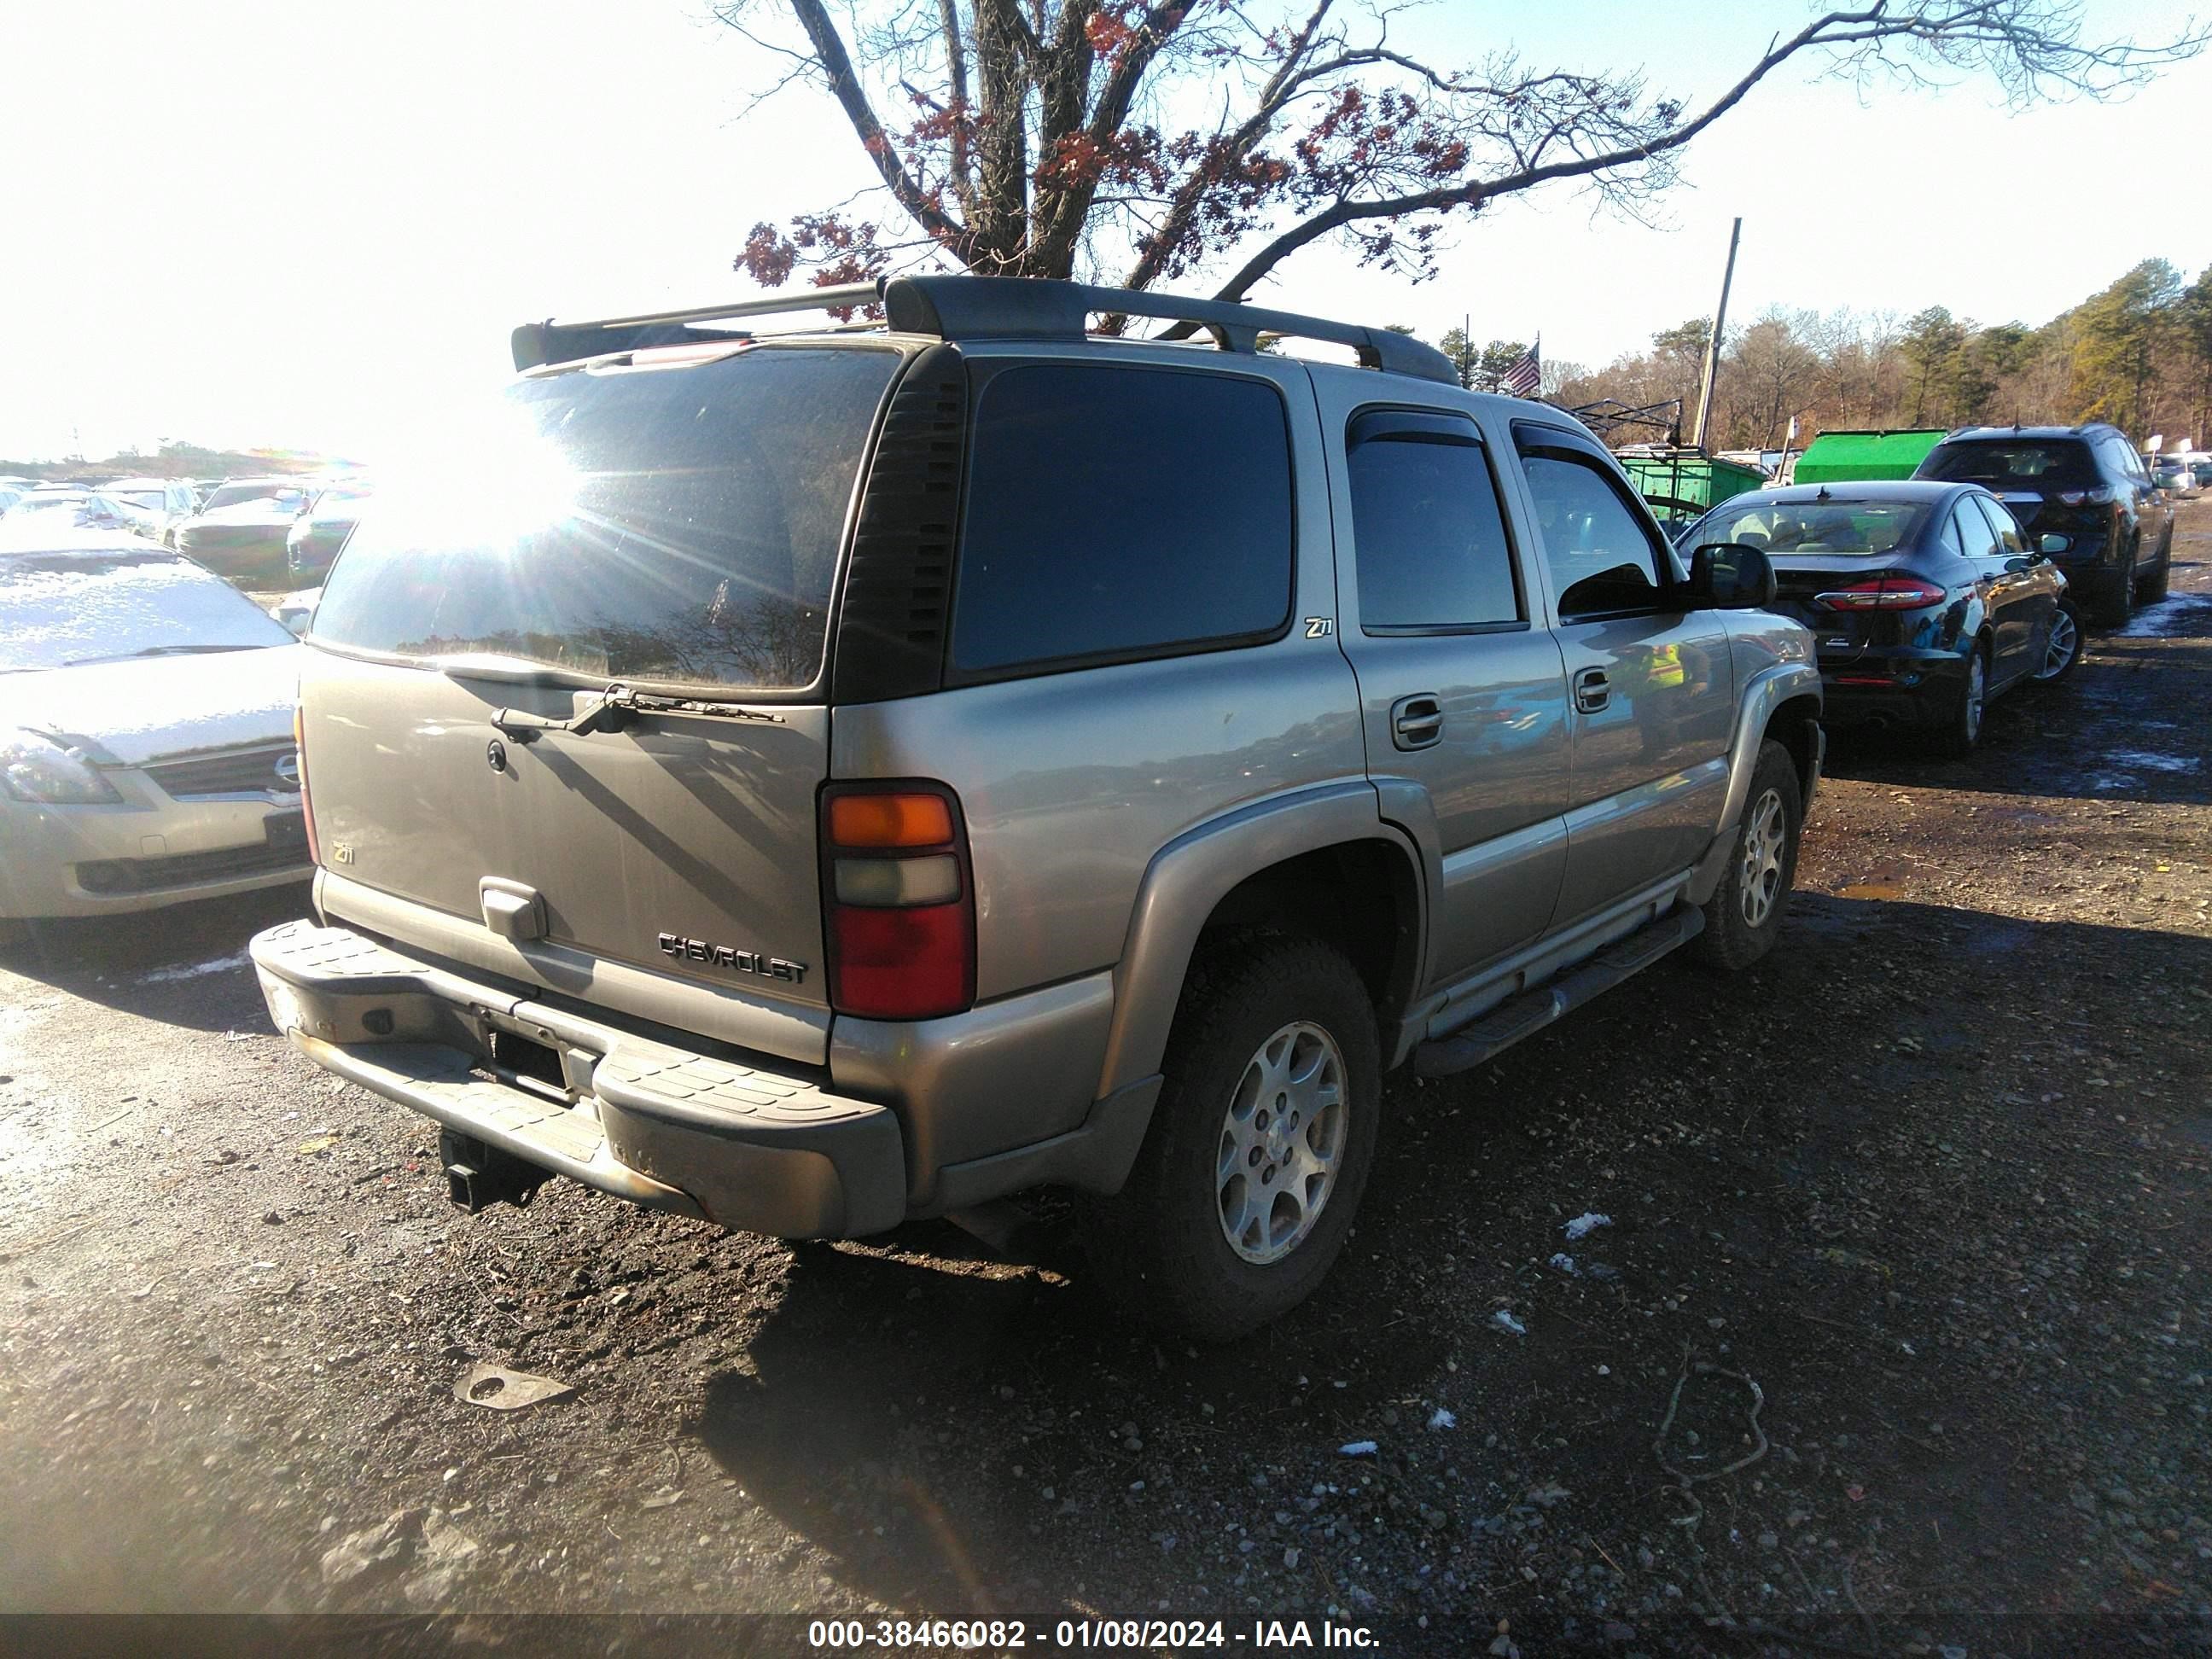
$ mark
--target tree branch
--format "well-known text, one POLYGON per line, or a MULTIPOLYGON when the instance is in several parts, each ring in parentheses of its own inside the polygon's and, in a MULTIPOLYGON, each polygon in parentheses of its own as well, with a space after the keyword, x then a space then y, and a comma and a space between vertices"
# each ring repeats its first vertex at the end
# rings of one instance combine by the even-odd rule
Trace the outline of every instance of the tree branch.
POLYGON ((861 87, 844 44, 821 0, 788 0, 794 15, 805 33, 831 88, 880 178, 899 205, 939 242, 958 253, 970 240, 968 231, 952 219, 908 173, 861 87))

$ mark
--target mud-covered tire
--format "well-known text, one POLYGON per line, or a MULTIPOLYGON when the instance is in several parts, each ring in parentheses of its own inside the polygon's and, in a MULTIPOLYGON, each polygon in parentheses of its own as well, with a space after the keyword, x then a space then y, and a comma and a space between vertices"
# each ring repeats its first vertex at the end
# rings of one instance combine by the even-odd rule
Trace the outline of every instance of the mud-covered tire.
POLYGON ((1771 739, 1762 744, 1721 883, 1704 908, 1705 926, 1692 945, 1697 959, 1713 969, 1734 972, 1755 963, 1771 950, 1778 934, 1794 878, 1802 821, 1802 790, 1794 761, 1784 745, 1771 739))
MULTIPOLYGON (((1365 986, 1341 953, 1312 939, 1260 932, 1235 933, 1204 947, 1187 980, 1164 1062, 1164 1084, 1130 1177, 1119 1194, 1088 1205, 1085 1250, 1104 1290, 1135 1316, 1177 1336, 1209 1344, 1232 1340, 1289 1312, 1313 1292, 1342 1250, 1373 1163, 1382 1094, 1376 1015, 1365 986), (1308 1225, 1276 1260, 1253 1261, 1231 1241, 1231 1180, 1233 1109, 1249 1097, 1270 1042, 1292 1030, 1318 1033, 1331 1044, 1340 1073, 1341 1119, 1335 1164, 1308 1225)), ((1285 1185, 1292 1177, 1291 1158, 1312 1154, 1310 1137, 1326 1127, 1319 1113, 1299 1116, 1296 1150, 1285 1152, 1285 1185)), ((1328 1055, 1328 1045, 1309 1036, 1310 1052, 1328 1055)), ((1294 1037, 1284 1064, 1298 1054, 1294 1037)))
POLYGON ((2112 629, 2124 626, 2130 619, 2134 607, 2135 579, 2131 564, 2127 570, 2117 573, 2104 573, 2097 584, 2098 591, 2092 610, 2094 620, 2100 629, 2112 629))
POLYGON ((2086 651, 2086 622, 2071 598, 2062 598, 2057 604, 2046 639, 2044 665, 2031 675, 2030 684, 2048 687, 2064 682, 2078 670, 2086 651))
POLYGON ((2160 602, 2168 596, 2172 560, 2170 535, 2162 547, 2156 564, 2136 582, 2134 596, 2138 605, 2160 602))

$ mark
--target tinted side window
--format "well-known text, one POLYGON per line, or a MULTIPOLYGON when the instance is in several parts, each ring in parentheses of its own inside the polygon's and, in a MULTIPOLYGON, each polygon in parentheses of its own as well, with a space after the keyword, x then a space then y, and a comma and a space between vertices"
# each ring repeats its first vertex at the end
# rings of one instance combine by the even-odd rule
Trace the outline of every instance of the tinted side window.
POLYGON ((1291 601, 1294 519, 1288 429, 1282 398, 1268 383, 1211 373, 1043 362, 1004 369, 984 385, 976 414, 952 629, 952 665, 967 675, 990 674, 1017 665, 1133 655, 1272 637, 1287 623, 1291 601))
POLYGON ((1966 556, 1977 559, 2001 557, 2002 552, 1994 528, 1978 510, 1976 501, 1970 497, 1958 502, 1954 514, 1966 556))
POLYGON ((1522 619, 1510 551, 1494 481, 1473 422, 1424 416, 1421 430, 1391 429, 1390 416, 1385 411, 1354 424, 1347 459, 1354 526, 1361 628, 1369 632, 1512 623, 1522 619))
POLYGON ((1650 608, 1658 603, 1664 582, 1657 550, 1613 482, 1596 465, 1542 453, 1526 456, 1523 463, 1561 617, 1650 608))
POLYGON ((2008 559, 2023 556, 2026 550, 2016 520, 2001 503, 1984 497, 1973 497, 1972 501, 1988 520, 1999 542, 1999 556, 2008 559))

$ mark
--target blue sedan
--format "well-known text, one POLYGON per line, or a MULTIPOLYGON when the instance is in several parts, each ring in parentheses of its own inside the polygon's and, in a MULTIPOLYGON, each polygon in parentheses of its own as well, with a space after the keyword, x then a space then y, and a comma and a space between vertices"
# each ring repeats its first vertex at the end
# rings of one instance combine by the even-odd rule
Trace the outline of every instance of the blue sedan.
POLYGON ((1803 622, 1814 633, 1826 696, 1824 718, 1830 725, 1915 728, 1951 753, 1964 754, 1978 744, 1987 702, 2021 685, 2062 680, 2078 664, 2081 623, 2057 566, 2026 545, 2014 519, 1993 493, 1975 484, 1905 481, 1837 483, 1747 492, 1713 509, 1680 538, 1681 548, 1740 542, 1765 550, 1777 573, 1778 609, 1803 622))

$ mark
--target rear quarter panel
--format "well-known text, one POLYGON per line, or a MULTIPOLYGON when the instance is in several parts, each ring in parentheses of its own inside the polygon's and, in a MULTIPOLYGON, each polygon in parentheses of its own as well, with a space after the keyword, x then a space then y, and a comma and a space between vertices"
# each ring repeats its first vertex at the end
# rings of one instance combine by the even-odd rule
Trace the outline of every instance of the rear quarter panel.
MULTIPOLYGON (((1257 646, 1013 679, 832 711, 830 776, 839 780, 926 776, 957 791, 968 823, 977 902, 977 997, 983 1001, 1111 966, 1121 957, 1138 890, 1156 854, 1176 837, 1243 804, 1323 781, 1366 776, 1356 684, 1332 631, 1337 609, 1326 474, 1310 382, 1297 362, 1240 356, 1232 371, 1272 380, 1284 393, 1291 434, 1297 550, 1290 624, 1282 638, 1257 646), (1328 618, 1331 629, 1307 638, 1306 617, 1328 618)), ((1205 487, 1133 441, 1132 487, 1170 491, 1205 487)), ((1100 361, 1095 343, 1064 354, 1049 348, 972 348, 968 356, 1100 361)), ((1115 361, 1192 368, 1190 349, 1130 347, 1115 351, 1115 361)))

